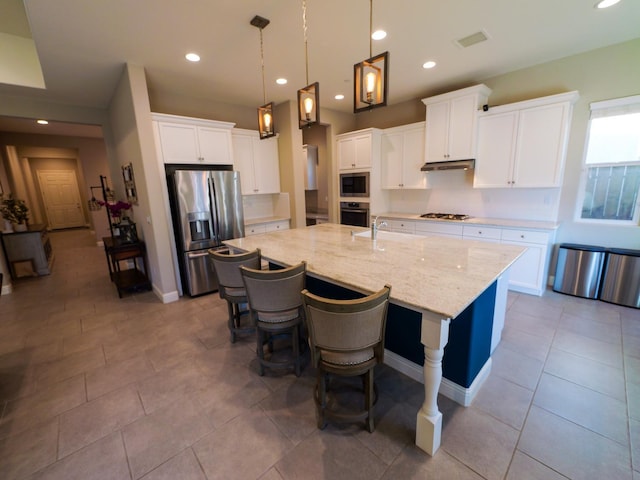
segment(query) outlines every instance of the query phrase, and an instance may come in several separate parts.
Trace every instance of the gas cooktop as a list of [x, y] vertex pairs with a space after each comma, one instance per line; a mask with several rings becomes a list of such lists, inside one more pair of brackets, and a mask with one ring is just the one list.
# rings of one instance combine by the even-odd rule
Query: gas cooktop
[[465, 220], [472, 217], [468, 215], [464, 214], [440, 213], [436, 213], [431, 212], [420, 215], [423, 218], [437, 219], [452, 220]]

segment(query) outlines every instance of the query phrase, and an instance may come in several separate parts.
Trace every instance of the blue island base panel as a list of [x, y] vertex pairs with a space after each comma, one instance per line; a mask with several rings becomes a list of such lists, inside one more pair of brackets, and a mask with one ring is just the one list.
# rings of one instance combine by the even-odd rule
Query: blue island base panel
[[[468, 307], [450, 323], [448, 343], [444, 350], [443, 365], [443, 377], [465, 388], [469, 388], [477, 375], [490, 357], [490, 351], [497, 282], [494, 282]], [[385, 348], [418, 365], [424, 365], [424, 346], [420, 343], [421, 313], [391, 303], [388, 310], [385, 339]], [[360, 293], [308, 276], [306, 288], [314, 294], [336, 299], [354, 299], [364, 296]]]

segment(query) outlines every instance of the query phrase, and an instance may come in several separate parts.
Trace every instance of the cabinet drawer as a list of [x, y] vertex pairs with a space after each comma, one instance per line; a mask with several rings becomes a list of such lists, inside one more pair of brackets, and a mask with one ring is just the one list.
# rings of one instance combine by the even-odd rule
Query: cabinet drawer
[[259, 234], [266, 233], [266, 229], [265, 224], [255, 224], [257, 225], [247, 226], [245, 229], [245, 234], [246, 236], [255, 235]]
[[281, 221], [277, 222], [267, 223], [265, 226], [266, 232], [268, 232], [280, 230], [288, 230], [289, 228], [289, 221]]
[[544, 245], [548, 244], [549, 240], [549, 234], [546, 232], [535, 231], [525, 230], [520, 230], [502, 229], [502, 241], [531, 243]]
[[500, 241], [501, 237], [501, 229], [493, 227], [478, 226], [465, 225], [463, 228], [463, 238], [477, 238]]
[[463, 225], [456, 225], [448, 223], [440, 222], [416, 222], [416, 226], [415, 229], [417, 234], [423, 235], [427, 235], [431, 234], [440, 235], [455, 236], [462, 237], [463, 229]]
[[396, 232], [409, 233], [415, 233], [415, 222], [410, 221], [398, 220], [382, 219], [378, 219], [379, 223], [381, 220], [387, 222], [387, 227], [383, 227], [381, 228]]

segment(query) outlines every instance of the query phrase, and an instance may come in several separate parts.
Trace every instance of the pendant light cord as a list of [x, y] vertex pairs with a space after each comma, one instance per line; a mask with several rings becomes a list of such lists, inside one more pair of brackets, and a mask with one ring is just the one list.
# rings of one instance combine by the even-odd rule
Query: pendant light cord
[[303, 31], [304, 39], [305, 57], [306, 79], [306, 84], [309, 85], [308, 62], [308, 49], [307, 42], [308, 44], [307, 35], [307, 30], [306, 7], [306, 0], [302, 0], [303, 14]]
[[373, 24], [373, 0], [370, 0], [370, 18], [369, 45], [369, 58], [373, 57], [372, 56], [372, 44]]
[[266, 97], [265, 74], [264, 57], [263, 40], [263, 28], [260, 28], [260, 44], [261, 66], [262, 75], [263, 97], [263, 104], [266, 104]]

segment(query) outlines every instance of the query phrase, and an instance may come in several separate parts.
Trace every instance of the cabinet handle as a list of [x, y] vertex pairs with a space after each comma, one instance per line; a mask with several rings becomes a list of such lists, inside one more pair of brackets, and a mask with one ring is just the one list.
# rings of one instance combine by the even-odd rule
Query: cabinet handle
[[520, 235], [520, 236], [523, 240], [525, 237], [525, 235]]

